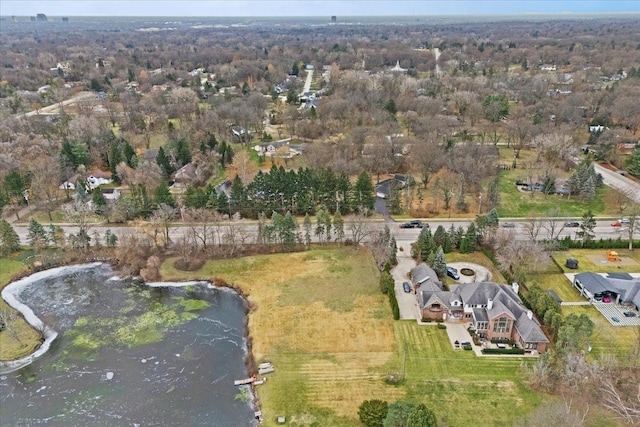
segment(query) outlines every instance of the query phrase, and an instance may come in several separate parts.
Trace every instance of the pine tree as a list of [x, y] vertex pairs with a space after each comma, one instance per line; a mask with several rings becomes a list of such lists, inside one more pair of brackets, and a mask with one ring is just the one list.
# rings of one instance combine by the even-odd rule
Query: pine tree
[[170, 176], [174, 171], [174, 170], [168, 157], [165, 152], [164, 148], [160, 147], [156, 156], [156, 162], [163, 172], [166, 177]]
[[436, 251], [432, 267], [433, 269], [439, 277], [444, 277], [446, 274], [446, 262], [443, 249], [440, 245]]
[[47, 246], [49, 242], [49, 237], [46, 231], [42, 225], [37, 221], [31, 217], [28, 227], [28, 237], [29, 245], [36, 248], [43, 248]]
[[20, 240], [18, 235], [13, 228], [10, 223], [3, 219], [0, 219], [0, 252], [5, 256], [16, 251], [20, 249]]
[[282, 231], [282, 242], [285, 247], [288, 248], [295, 246], [296, 240], [296, 235], [297, 225], [294, 219], [289, 211], [285, 215], [283, 222]]
[[352, 190], [352, 206], [355, 206], [358, 212], [367, 214], [373, 210], [375, 199], [375, 189], [372, 182], [371, 177], [365, 170], [359, 174], [355, 184]]
[[334, 216], [333, 223], [335, 235], [335, 238], [336, 242], [341, 242], [343, 241], [345, 236], [344, 227], [344, 221], [339, 209], [337, 209]]
[[478, 241], [478, 236], [475, 224], [471, 223], [467, 229], [467, 231], [465, 234], [465, 238], [467, 246], [467, 252], [475, 252]]
[[312, 224], [308, 212], [305, 216], [303, 224], [304, 232], [304, 241], [306, 246], [309, 246], [311, 243], [311, 234]]
[[107, 200], [99, 189], [95, 189], [92, 193], [92, 198], [91, 196], [93, 207], [94, 207], [94, 211], [97, 215], [102, 216], [106, 213], [107, 204]]
[[171, 193], [167, 181], [162, 181], [155, 190], [154, 195], [154, 205], [158, 206], [162, 204], [175, 208], [175, 201]]

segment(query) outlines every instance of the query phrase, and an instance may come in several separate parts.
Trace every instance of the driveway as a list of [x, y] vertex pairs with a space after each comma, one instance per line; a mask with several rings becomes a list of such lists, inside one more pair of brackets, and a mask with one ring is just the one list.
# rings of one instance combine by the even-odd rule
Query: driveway
[[403, 289], [403, 282], [410, 282], [408, 275], [411, 269], [416, 266], [415, 262], [411, 257], [410, 252], [411, 241], [396, 241], [398, 249], [397, 256], [397, 265], [390, 271], [394, 279], [396, 296], [400, 311], [400, 319], [419, 319], [419, 312], [417, 306], [417, 299], [413, 289], [411, 293], [405, 293]]
[[[477, 264], [465, 262], [454, 262], [446, 264], [448, 265], [457, 269], [460, 277], [457, 281], [459, 283], [470, 283], [487, 281], [491, 281], [492, 275], [490, 271], [485, 267]], [[461, 271], [464, 268], [473, 270], [474, 274], [470, 276], [463, 275]]]
[[463, 350], [461, 345], [456, 346], [455, 344], [456, 340], [459, 344], [463, 342], [469, 342], [472, 346], [474, 353], [478, 356], [483, 356], [481, 351], [481, 347], [475, 345], [467, 329], [467, 324], [460, 322], [444, 322], [447, 328], [447, 332], [452, 348], [459, 350]]

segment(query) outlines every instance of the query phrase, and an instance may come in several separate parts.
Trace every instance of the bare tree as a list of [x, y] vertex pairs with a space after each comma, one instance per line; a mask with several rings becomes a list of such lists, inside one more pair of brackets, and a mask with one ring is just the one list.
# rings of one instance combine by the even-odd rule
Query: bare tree
[[372, 234], [373, 230], [372, 224], [367, 220], [367, 216], [363, 213], [359, 213], [348, 217], [346, 221], [347, 228], [351, 234], [351, 239], [355, 245], [359, 245]]
[[445, 162], [446, 154], [442, 146], [439, 144], [435, 135], [429, 135], [425, 140], [417, 141], [412, 145], [411, 152], [411, 164], [412, 168], [419, 176], [425, 189], [433, 176], [441, 169]]
[[526, 220], [523, 225], [524, 230], [526, 231], [527, 235], [532, 242], [537, 241], [539, 233], [543, 227], [543, 222], [538, 217], [530, 216]]
[[533, 242], [516, 240], [513, 231], [507, 231], [499, 232], [496, 238], [496, 254], [501, 267], [516, 278], [523, 275], [539, 271], [545, 268], [550, 263], [550, 258], [543, 245], [537, 242]]
[[165, 204], [160, 204], [157, 209], [153, 213], [151, 219], [151, 223], [154, 224], [159, 225], [162, 232], [162, 237], [164, 241], [164, 246], [168, 246], [170, 242], [170, 238], [169, 234], [171, 223], [175, 220], [177, 213], [177, 209]]
[[561, 213], [559, 208], [552, 208], [551, 210], [547, 211], [542, 219], [542, 226], [547, 232], [548, 239], [552, 241], [556, 240], [565, 227], [565, 222], [561, 217]]

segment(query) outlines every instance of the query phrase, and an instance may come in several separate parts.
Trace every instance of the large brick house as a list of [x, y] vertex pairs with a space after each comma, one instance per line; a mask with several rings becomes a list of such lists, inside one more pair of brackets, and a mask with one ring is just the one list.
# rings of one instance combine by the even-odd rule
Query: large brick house
[[523, 306], [518, 294], [518, 285], [497, 284], [490, 282], [482, 282], [452, 286], [450, 291], [445, 291], [440, 282], [433, 278], [435, 273], [429, 275], [428, 270], [434, 271], [424, 264], [421, 264], [412, 270], [412, 278], [416, 290], [420, 312], [423, 319], [457, 319], [470, 324], [481, 338], [513, 340], [520, 348], [530, 352], [535, 351], [540, 353], [545, 351], [549, 342], [532, 312]]

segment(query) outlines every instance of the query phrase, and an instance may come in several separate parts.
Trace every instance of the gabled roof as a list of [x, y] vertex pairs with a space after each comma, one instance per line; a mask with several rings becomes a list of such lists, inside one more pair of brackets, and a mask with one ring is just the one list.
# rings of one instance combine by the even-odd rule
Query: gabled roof
[[536, 343], [545, 342], [545, 343], [549, 342], [547, 338], [538, 324], [535, 320], [529, 318], [527, 314], [523, 312], [517, 320], [515, 324], [515, 327], [524, 342], [538, 342]]
[[474, 318], [477, 322], [478, 321], [488, 322], [489, 319], [487, 315], [486, 310], [477, 308], [473, 310]]
[[488, 319], [493, 319], [498, 317], [504, 314], [514, 319], [515, 320], [516, 318], [510, 309], [503, 303], [498, 299], [498, 300], [494, 302], [491, 309], [487, 308], [486, 310]]
[[437, 275], [434, 270], [427, 266], [424, 262], [411, 269], [410, 273], [413, 284], [422, 284], [431, 278], [431, 282], [439, 283]]
[[450, 292], [444, 291], [440, 291], [438, 292], [431, 292], [423, 307], [429, 306], [436, 302], [448, 308], [450, 308], [449, 300], [449, 296]]
[[585, 272], [583, 273], [576, 274], [575, 279], [579, 281], [583, 287], [593, 294], [598, 294], [610, 290], [610, 284], [609, 280], [602, 276], [598, 274], [590, 272]]

